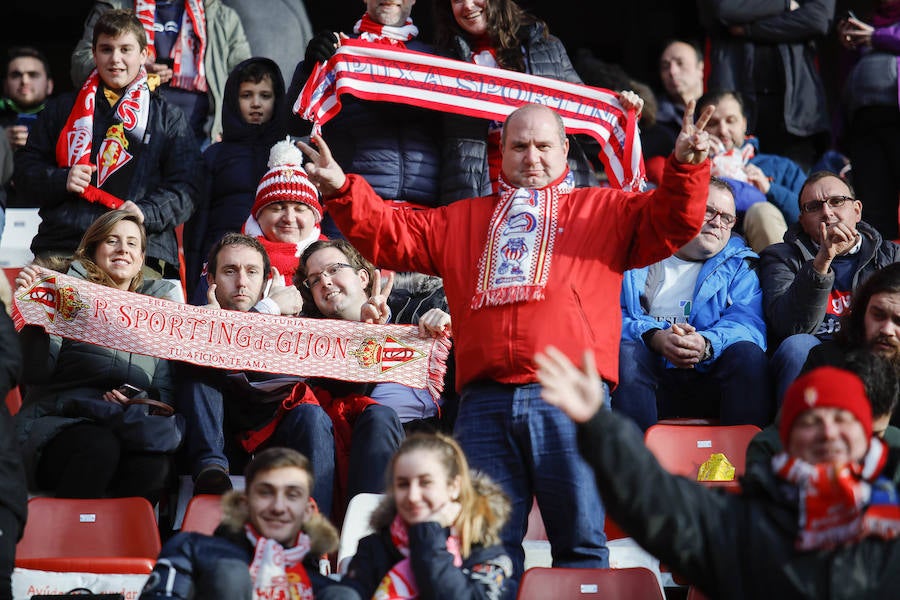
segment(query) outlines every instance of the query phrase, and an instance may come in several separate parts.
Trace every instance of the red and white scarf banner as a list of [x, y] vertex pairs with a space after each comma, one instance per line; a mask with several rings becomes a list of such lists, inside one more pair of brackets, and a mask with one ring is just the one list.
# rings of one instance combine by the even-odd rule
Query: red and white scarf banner
[[[204, 61], [207, 43], [206, 19], [203, 0], [184, 0], [184, 11], [178, 37], [172, 49], [173, 73], [170, 85], [177, 88], [204, 93], [208, 90]], [[148, 42], [148, 59], [156, 60], [156, 53], [154, 40], [155, 34], [154, 26], [155, 22], [156, 0], [135, 0], [134, 10], [144, 29]]]
[[599, 156], [612, 186], [627, 190], [640, 190], [644, 182], [644, 169], [635, 111], [624, 111], [613, 91], [502, 69], [489, 67], [399, 48], [357, 40], [344, 40], [335, 54], [327, 61], [316, 65], [294, 105], [294, 112], [313, 122], [317, 131], [341, 110], [340, 95], [347, 93], [364, 100], [393, 102], [445, 112], [493, 120], [503, 120], [518, 107], [530, 102], [545, 105], [559, 112], [569, 134], [586, 134], [597, 140], [603, 148]]
[[193, 306], [111, 288], [41, 268], [40, 277], [31, 287], [15, 292], [13, 316], [18, 331], [26, 325], [38, 325], [51, 334], [118, 350], [227, 370], [243, 370], [364, 382], [393, 382], [428, 390], [436, 398], [442, 390], [450, 343], [448, 339], [419, 338], [417, 327], [404, 325], [370, 325], [352, 321], [287, 317]]

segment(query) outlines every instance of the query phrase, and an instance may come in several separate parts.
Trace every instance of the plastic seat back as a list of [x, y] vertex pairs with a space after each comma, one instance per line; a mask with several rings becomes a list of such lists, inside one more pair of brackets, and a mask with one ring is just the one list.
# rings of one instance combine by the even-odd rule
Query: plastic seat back
[[385, 496], [384, 494], [360, 493], [353, 497], [349, 502], [341, 530], [340, 541], [337, 559], [337, 569], [339, 574], [345, 574], [349, 565], [350, 559], [356, 554], [359, 540], [373, 532], [370, 523], [371, 514]]
[[150, 573], [161, 549], [159, 533], [153, 509], [145, 498], [73, 499], [39, 497], [29, 500], [28, 509], [29, 513], [23, 536], [16, 549], [16, 567], [54, 571], [75, 571], [97, 573]]
[[[746, 449], [752, 439], [761, 429], [753, 425], [721, 426], [679, 425], [664, 425], [658, 424], [650, 427], [645, 434], [645, 443], [666, 471], [696, 480], [699, 468], [713, 453], [722, 453], [735, 468], [735, 480], [744, 473], [746, 464]], [[734, 482], [704, 482], [713, 485], [738, 485]]]
[[525, 572], [520, 583], [517, 600], [543, 600], [555, 598], [563, 599], [574, 598], [581, 600], [595, 599], [612, 600], [665, 600], [656, 577], [650, 570], [642, 567], [619, 569], [542, 568], [536, 567]]
[[193, 497], [187, 506], [181, 528], [182, 532], [196, 532], [211, 535], [221, 522], [223, 512], [220, 495], [201, 494]]

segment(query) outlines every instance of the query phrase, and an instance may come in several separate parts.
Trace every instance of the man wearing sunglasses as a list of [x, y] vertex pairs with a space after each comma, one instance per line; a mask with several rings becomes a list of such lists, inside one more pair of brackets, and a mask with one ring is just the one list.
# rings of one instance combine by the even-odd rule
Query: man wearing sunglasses
[[779, 344], [770, 362], [776, 386], [776, 396], [779, 403], [788, 386], [800, 372], [810, 349], [823, 341], [830, 340], [840, 327], [839, 319], [849, 308], [853, 289], [880, 268], [900, 260], [900, 246], [882, 238], [875, 228], [862, 220], [862, 205], [849, 184], [833, 173], [824, 171], [811, 174], [801, 190], [799, 222], [788, 230], [782, 243], [771, 245], [761, 253], [760, 278], [764, 294], [765, 314], [770, 334], [770, 343]]
[[611, 408], [631, 417], [643, 431], [656, 423], [658, 418], [677, 417], [718, 417], [724, 425], [754, 424], [764, 428], [771, 420], [773, 409], [769, 392], [765, 328], [760, 283], [754, 268], [757, 257], [732, 230], [736, 221], [733, 191], [729, 183], [714, 177], [710, 182], [705, 221], [699, 233], [672, 256], [647, 267], [626, 271], [622, 288], [622, 335], [619, 354], [619, 385], [612, 395]]

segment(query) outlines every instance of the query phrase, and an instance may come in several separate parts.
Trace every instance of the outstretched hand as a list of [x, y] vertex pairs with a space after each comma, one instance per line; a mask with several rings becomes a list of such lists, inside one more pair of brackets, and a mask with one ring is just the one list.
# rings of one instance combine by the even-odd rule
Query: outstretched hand
[[706, 107], [695, 123], [694, 116], [696, 101], [692, 100], [685, 107], [682, 128], [676, 140], [674, 151], [675, 159], [683, 163], [698, 165], [705, 161], [709, 155], [711, 144], [709, 135], [705, 128], [715, 111], [715, 106], [711, 105]]
[[313, 135], [310, 140], [318, 149], [300, 141], [295, 142], [297, 146], [309, 160], [304, 166], [310, 180], [316, 187], [323, 197], [333, 196], [342, 188], [346, 180], [346, 175], [338, 163], [334, 159], [328, 146], [320, 135]]
[[559, 408], [575, 421], [582, 424], [587, 421], [603, 406], [603, 395], [600, 376], [597, 372], [593, 352], [588, 350], [584, 353], [582, 369], [578, 369], [562, 352], [553, 346], [548, 346], [544, 353], [537, 353], [534, 358], [538, 367], [537, 376], [542, 386], [541, 396], [547, 403]]

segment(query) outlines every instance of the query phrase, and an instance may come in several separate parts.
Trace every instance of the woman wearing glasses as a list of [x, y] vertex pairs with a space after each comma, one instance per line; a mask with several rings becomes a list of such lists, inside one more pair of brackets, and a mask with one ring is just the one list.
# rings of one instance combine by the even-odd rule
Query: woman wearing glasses
[[822, 171], [810, 175], [800, 192], [799, 201], [800, 213], [799, 222], [788, 229], [783, 243], [771, 245], [762, 252], [759, 271], [764, 294], [765, 314], [771, 343], [779, 345], [771, 360], [772, 374], [776, 382], [776, 392], [779, 403], [787, 386], [798, 376], [811, 347], [832, 338], [840, 327], [839, 319], [850, 305], [853, 289], [878, 269], [900, 260], [900, 246], [884, 239], [873, 226], [862, 220], [862, 204], [849, 184], [834, 173]]

